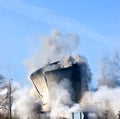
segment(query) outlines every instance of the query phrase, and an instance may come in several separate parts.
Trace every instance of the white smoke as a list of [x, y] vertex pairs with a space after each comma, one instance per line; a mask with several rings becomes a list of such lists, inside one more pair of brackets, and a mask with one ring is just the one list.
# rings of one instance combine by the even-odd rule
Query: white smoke
[[[56, 61], [60, 61], [59, 66], [60, 68], [64, 68], [72, 66], [74, 64], [80, 64], [81, 70], [81, 75], [83, 79], [83, 80], [87, 80], [91, 79], [91, 75], [90, 70], [88, 67], [87, 62], [85, 58], [78, 55], [75, 57], [72, 56], [79, 47], [79, 36], [73, 33], [63, 34], [62, 34], [57, 30], [53, 30], [50, 35], [42, 37], [40, 40], [40, 45], [37, 50], [37, 51], [33, 57], [29, 59], [26, 60], [25, 63], [30, 71], [30, 73], [31, 73], [37, 69], [44, 66], [44, 64], [50, 63]], [[49, 102], [49, 104], [51, 108], [50, 116], [51, 118], [56, 117], [62, 116], [68, 118], [69, 118], [71, 112], [81, 111], [80, 104], [76, 104], [76, 103], [72, 101], [72, 95], [73, 91], [70, 80], [68, 79], [64, 79], [58, 84], [53, 85], [49, 92], [50, 97]], [[49, 67], [48, 65], [47, 69], [47, 71]], [[47, 93], [45, 92], [44, 92], [45, 94]]]
[[30, 96], [30, 90], [29, 92], [30, 88], [31, 87], [27, 88], [29, 87], [26, 87], [20, 90], [18, 90], [18, 93], [17, 91], [15, 95], [16, 101], [15, 105], [14, 103], [15, 107], [15, 111], [17, 115], [20, 119], [28, 119], [26, 118], [33, 119], [39, 119], [40, 116], [41, 104], [40, 100], [39, 100], [34, 97]]
[[40, 44], [36, 51], [35, 55], [34, 55], [30, 58], [25, 60], [25, 62], [24, 62], [28, 69], [30, 73], [31, 73], [45, 64], [52, 61], [52, 62], [60, 60], [67, 55], [69, 55], [73, 53], [75, 51], [76, 51], [79, 46], [79, 36], [73, 33], [69, 33], [64, 35], [65, 34], [59, 33], [61, 32], [57, 30], [53, 30], [50, 35], [42, 37], [41, 36], [40, 43]]
[[101, 73], [99, 80], [99, 85], [106, 85], [113, 88], [118, 87], [120, 86], [120, 54], [119, 53], [115, 53], [111, 59], [110, 58], [106, 58], [104, 59], [102, 64], [101, 67], [101, 72], [100, 75]]
[[[82, 63], [87, 65], [87, 62], [86, 58], [82, 56], [78, 55], [77, 55], [74, 57], [70, 55], [66, 55], [68, 56], [64, 56], [64, 57], [60, 62], [60, 68], [62, 68], [71, 67], [72, 65], [77, 63], [78, 64], [82, 64]], [[87, 68], [89, 66], [85, 67]]]
[[[81, 102], [82, 107], [83, 105], [83, 109], [86, 109], [84, 110], [90, 112], [92, 111], [98, 113], [99, 116], [102, 116], [105, 112], [106, 111], [110, 112], [108, 114], [108, 116], [112, 116], [110, 117], [108, 118], [110, 119], [114, 119], [114, 116], [118, 114], [118, 111], [120, 111], [120, 88], [114, 88], [116, 89], [109, 88], [106, 86], [102, 86], [95, 92], [88, 92], [87, 97], [88, 98], [84, 97], [83, 98]], [[91, 107], [93, 108], [89, 109], [87, 108], [91, 106]], [[86, 102], [83, 101], [86, 100]], [[111, 114], [112, 112], [112, 115]]]
[[[99, 83], [99, 86], [97, 90], [93, 92], [92, 91], [86, 92], [80, 101], [80, 104], [78, 103], [73, 102], [72, 97], [73, 92], [73, 88], [70, 80], [69, 79], [65, 79], [61, 80], [58, 84], [54, 84], [50, 89], [49, 92], [49, 96], [50, 98], [48, 102], [50, 106], [51, 110], [49, 114], [50, 118], [55, 118], [59, 117], [70, 118], [70, 113], [73, 112], [85, 111], [89, 112], [88, 117], [88, 119], [96, 119], [103, 116], [106, 110], [108, 113], [108, 118], [111, 119], [115, 119], [115, 117], [118, 113], [119, 110], [120, 112], [120, 56], [119, 54], [115, 54], [115, 56], [111, 59], [107, 58], [105, 59], [103, 65], [102, 63], [101, 71], [98, 83]], [[25, 61], [26, 66], [27, 66], [30, 73], [31, 73], [45, 64], [50, 63], [56, 61], [60, 61], [59, 66], [60, 68], [64, 68], [69, 67], [76, 63], [80, 65], [80, 74], [75, 74], [77, 75], [81, 75], [81, 80], [85, 81], [89, 81], [90, 78], [91, 80], [91, 73], [87, 63], [87, 60], [85, 58], [78, 55], [74, 58], [73, 55], [79, 46], [79, 39], [78, 35], [74, 34], [75, 33], [62, 34], [57, 30], [53, 30], [50, 35], [42, 37], [40, 40], [40, 46], [38, 47], [34, 56], [26, 60]], [[17, 100], [15, 104], [14, 102], [16, 112], [17, 110], [17, 114], [21, 119], [25, 119], [27, 118], [32, 119], [36, 119], [40, 117], [41, 105], [41, 100], [40, 100], [38, 95], [35, 90], [35, 89], [30, 90], [30, 86], [29, 88], [22, 88], [24, 89], [18, 91], [15, 95], [16, 100]], [[86, 82], [81, 82], [83, 87], [86, 87]], [[81, 91], [77, 91], [78, 94]]]
[[107, 58], [103, 61], [103, 62], [101, 70], [101, 74], [99, 80], [98, 79], [99, 86], [97, 90], [93, 92], [87, 92], [83, 97], [80, 103], [83, 109], [84, 107], [85, 111], [94, 111], [95, 113], [95, 111], [92, 107], [90, 110], [87, 108], [91, 106], [93, 107], [97, 107], [96, 112], [97, 111], [98, 114], [99, 112], [99, 116], [102, 115], [100, 116], [104, 115], [105, 111], [107, 111], [108, 116], [107, 118], [111, 119], [115, 119], [116, 116], [120, 110], [120, 72], [120, 55], [115, 53], [115, 55], [111, 58], [113, 59]]
[[97, 113], [89, 113], [88, 115], [88, 119], [98, 119], [97, 115], [95, 114]]
[[70, 113], [72, 112], [76, 112], [81, 111], [80, 105], [79, 104], [75, 104], [72, 100], [71, 97], [72, 97], [71, 93], [72, 95], [72, 90], [71, 81], [70, 83], [69, 79], [64, 79], [62, 80], [61, 80], [59, 84], [55, 84], [50, 91], [50, 102], [51, 110], [50, 117], [52, 118], [59, 117], [70, 118]]
[[[51, 108], [50, 117], [53, 118], [61, 116], [68, 118], [69, 118], [69, 113], [77, 111], [81, 111], [81, 109], [84, 111], [90, 112], [90, 114], [88, 115], [90, 119], [93, 118], [99, 118], [96, 116], [102, 117], [105, 111], [109, 111], [109, 119], [114, 119], [114, 117], [118, 112], [120, 109], [120, 102], [119, 104], [120, 97], [119, 99], [120, 91], [119, 87], [120, 85], [120, 60], [119, 55], [115, 55], [115, 57], [111, 60], [108, 59], [104, 60], [104, 64], [102, 66], [101, 75], [99, 79], [99, 88], [94, 92], [87, 92], [82, 98], [80, 102], [80, 104], [75, 104], [72, 100], [71, 95], [73, 90], [71, 84], [71, 82], [67, 79], [62, 80], [59, 84], [55, 84], [50, 90], [50, 97], [49, 104]], [[84, 79], [88, 81], [88, 79], [91, 79], [91, 73], [86, 61], [84, 57], [78, 56], [75, 58], [72, 56], [75, 52], [79, 46], [79, 38], [77, 34], [71, 33], [65, 35], [60, 33], [58, 30], [53, 30], [50, 35], [42, 37], [40, 40], [40, 45], [37, 50], [36, 54], [31, 58], [26, 60], [25, 63], [27, 66], [30, 72], [31, 73], [37, 69], [44, 66], [44, 64], [50, 63], [56, 61], [61, 61], [60, 66], [61, 68], [65, 68], [71, 66], [76, 63], [80, 64], [81, 68], [81, 72], [82, 79]], [[85, 85], [83, 81], [81, 85]], [[82, 64], [83, 62], [84, 66]]]

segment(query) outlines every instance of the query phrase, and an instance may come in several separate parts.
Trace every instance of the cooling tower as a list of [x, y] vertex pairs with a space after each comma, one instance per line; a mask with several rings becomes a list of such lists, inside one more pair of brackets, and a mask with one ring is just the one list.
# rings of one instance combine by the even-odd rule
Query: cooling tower
[[84, 72], [83, 70], [85, 69], [86, 65], [85, 63], [79, 64], [75, 63], [68, 67], [60, 68], [60, 61], [52, 63], [44, 67], [39, 69], [31, 74], [31, 79], [37, 91], [38, 92], [43, 103], [43, 110], [49, 110], [49, 104], [48, 106], [49, 100], [49, 91], [54, 84], [59, 84], [60, 81], [64, 79], [69, 79], [71, 82], [72, 87], [73, 91], [72, 95], [71, 93], [71, 98], [73, 102], [77, 103], [79, 102], [82, 95], [85, 91], [88, 91], [88, 86], [87, 81], [84, 77], [82, 73]]

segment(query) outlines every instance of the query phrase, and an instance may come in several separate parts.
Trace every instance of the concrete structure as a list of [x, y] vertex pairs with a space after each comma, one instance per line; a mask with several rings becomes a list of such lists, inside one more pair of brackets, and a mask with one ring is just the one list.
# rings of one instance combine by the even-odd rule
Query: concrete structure
[[[87, 71], [84, 71], [86, 66], [86, 64], [84, 63], [78, 64], [76, 63], [71, 65], [71, 66], [63, 68], [60, 67], [60, 61], [49, 64], [46, 66], [37, 70], [38, 71], [33, 72], [30, 77], [33, 83], [36, 88], [37, 92], [38, 92], [43, 103], [44, 110], [49, 110], [49, 104], [48, 106], [49, 96], [49, 91], [52, 86], [56, 83], [58, 83], [62, 80], [66, 78], [70, 80], [72, 82], [73, 94], [70, 95], [72, 95], [71, 98], [75, 103], [78, 103], [80, 99], [81, 95], [82, 97], [83, 92], [88, 91], [88, 85], [87, 80], [89, 80], [84, 78], [86, 77], [82, 73]], [[46, 105], [46, 108], [44, 108], [45, 107]]]

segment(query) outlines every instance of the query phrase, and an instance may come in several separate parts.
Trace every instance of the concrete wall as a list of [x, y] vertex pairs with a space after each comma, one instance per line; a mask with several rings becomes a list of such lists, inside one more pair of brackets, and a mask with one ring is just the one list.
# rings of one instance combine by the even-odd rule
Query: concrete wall
[[[41, 99], [43, 102], [43, 104], [44, 106], [48, 104], [49, 100], [49, 91], [52, 86], [56, 83], [58, 84], [60, 81], [66, 78], [69, 79], [72, 83], [73, 92], [72, 97], [71, 97], [74, 102], [78, 103], [82, 95], [85, 91], [88, 91], [88, 87], [86, 79], [82, 78], [83, 73], [82, 75], [81, 72], [82, 74], [81, 66], [77, 64], [73, 64], [71, 67], [65, 68], [59, 68], [54, 70], [54, 69], [43, 72], [43, 69], [40, 69], [33, 73], [31, 76], [32, 81], [36, 88], [40, 94]], [[45, 107], [47, 108], [50, 106]]]

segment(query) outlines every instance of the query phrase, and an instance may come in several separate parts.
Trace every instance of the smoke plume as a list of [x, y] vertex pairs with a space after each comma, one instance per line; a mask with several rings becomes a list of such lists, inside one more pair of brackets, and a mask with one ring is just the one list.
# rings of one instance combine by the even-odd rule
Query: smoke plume
[[[97, 91], [91, 92], [87, 92], [83, 97], [80, 104], [81, 104], [82, 108], [89, 112], [92, 111], [98, 111], [95, 113], [99, 113], [98, 115], [102, 117], [102, 115], [106, 112], [108, 116], [106, 117], [109, 119], [114, 119], [116, 118], [118, 113], [120, 110], [120, 78], [120, 56], [117, 52], [117, 54], [115, 53], [113, 57], [111, 59], [109, 58], [104, 59], [103, 62], [101, 69], [101, 74], [99, 79], [98, 82], [99, 85]], [[98, 108], [96, 110], [92, 109], [89, 109], [89, 107], [94, 107]]]
[[[84, 94], [83, 94], [81, 99], [79, 99], [79, 103], [75, 103], [73, 100], [73, 88], [70, 80], [69, 79], [65, 79], [61, 80], [58, 84], [54, 84], [50, 90], [49, 93], [49, 97], [50, 97], [49, 101], [48, 101], [51, 108], [51, 110], [49, 114], [51, 118], [61, 117], [70, 118], [70, 113], [79, 111], [88, 112], [88, 119], [96, 119], [101, 117], [102, 118], [105, 112], [106, 113], [107, 113], [108, 118], [111, 119], [115, 119], [116, 114], [120, 111], [120, 102], [119, 104], [120, 96], [120, 58], [118, 54], [114, 54], [116, 55], [111, 59], [108, 58], [104, 59], [102, 66], [101, 64], [101, 69], [100, 76], [98, 82], [98, 88], [94, 91], [89, 91]], [[66, 68], [71, 66], [76, 63], [81, 67], [80, 70], [79, 74], [76, 73], [76, 75], [81, 75], [81, 80], [82, 80], [81, 84], [84, 88], [89, 83], [84, 81], [90, 81], [91, 77], [91, 73], [86, 59], [80, 56], [74, 56], [76, 51], [79, 46], [79, 38], [77, 34], [71, 33], [65, 35], [56, 30], [53, 30], [50, 35], [42, 37], [40, 40], [40, 45], [37, 49], [36, 53], [33, 57], [26, 60], [25, 61], [30, 73], [31, 73], [41, 67], [45, 66], [45, 64], [50, 64], [51, 62], [60, 61], [59, 66], [59, 68]], [[30, 113], [32, 109], [30, 108], [29, 114]], [[76, 91], [79, 93], [79, 90]], [[33, 100], [30, 101], [34, 102]], [[83, 88], [82, 91], [84, 90]]]
[[30, 88], [29, 90], [30, 86], [29, 88], [26, 87], [22, 89], [17, 92], [16, 93], [14, 97], [15, 97], [17, 101], [16, 101], [14, 105], [15, 105], [15, 109], [17, 116], [21, 119], [25, 119], [29, 118], [30, 119], [39, 119], [40, 116], [41, 104], [40, 100], [35, 98], [36, 97], [31, 96], [30, 93]]
[[80, 105], [76, 103], [76, 104], [73, 102], [71, 98], [72, 90], [71, 81], [70, 83], [69, 79], [64, 79], [62, 80], [61, 80], [59, 84], [55, 84], [50, 91], [50, 101], [51, 99], [50, 103], [51, 109], [50, 117], [52, 118], [59, 117], [70, 118], [70, 113], [72, 112], [81, 111]]
[[104, 59], [101, 66], [101, 72], [100, 75], [101, 73], [99, 80], [99, 85], [106, 85], [113, 88], [118, 87], [120, 86], [120, 54], [119, 53], [115, 53], [111, 59], [109, 58], [104, 58]]
[[59, 33], [61, 32], [57, 30], [53, 30], [50, 35], [46, 36], [40, 38], [40, 44], [37, 49], [35, 53], [35, 55], [32, 55], [34, 56], [30, 58], [25, 60], [25, 64], [27, 67], [30, 73], [32, 73], [34, 71], [47, 63], [56, 61], [61, 60], [64, 56], [72, 54], [75, 50], [76, 51], [79, 46], [79, 36], [74, 33], [70, 33], [63, 35], [65, 34]]
[[[87, 61], [84, 57], [77, 55], [78, 56], [74, 56], [75, 54], [75, 50], [76, 52], [79, 47], [79, 36], [73, 33], [69, 33], [64, 35], [57, 30], [53, 30], [49, 36], [45, 36], [40, 39], [40, 45], [37, 50], [37, 51], [33, 57], [29, 59], [26, 60], [25, 63], [27, 66], [29, 70], [34, 71], [41, 67], [42, 67], [46, 64], [57, 61], [60, 61], [58, 67], [61, 68], [65, 68], [70, 67], [74, 64], [78, 64], [80, 69], [80, 71], [76, 72], [78, 76], [82, 78], [81, 80], [90, 81], [91, 77], [91, 73], [89, 67], [87, 63]], [[72, 100], [74, 99], [73, 92], [73, 88], [70, 80], [68, 79], [64, 79], [58, 83], [53, 85], [49, 92], [49, 98], [50, 96], [49, 102], [48, 100], [51, 109], [50, 114], [50, 116], [51, 118], [60, 117], [70, 118], [70, 113], [72, 112], [81, 111], [81, 107], [80, 107], [79, 103], [76, 103]], [[86, 88], [86, 83], [81, 82]], [[79, 93], [80, 92], [76, 90], [77, 94], [80, 95]], [[48, 66], [46, 70], [50, 70]], [[45, 94], [47, 93], [45, 92], [44, 92]]]

